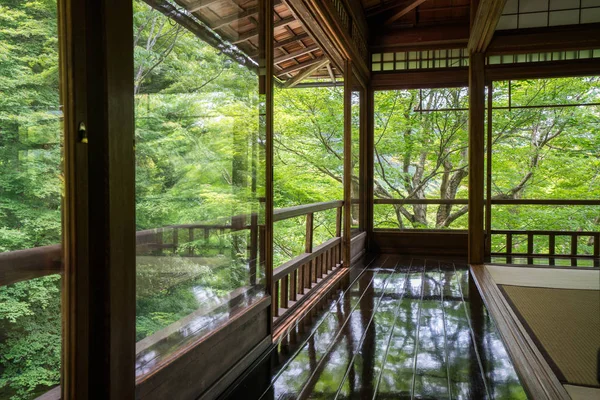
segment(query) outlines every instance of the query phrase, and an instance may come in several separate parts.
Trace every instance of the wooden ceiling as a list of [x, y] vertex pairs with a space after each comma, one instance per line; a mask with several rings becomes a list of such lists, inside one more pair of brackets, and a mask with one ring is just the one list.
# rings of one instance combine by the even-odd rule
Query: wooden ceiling
[[[335, 82], [342, 74], [328, 59], [322, 50], [307, 32], [302, 24], [292, 13], [285, 0], [274, 0], [274, 54], [275, 74], [284, 86], [293, 86], [307, 78], [322, 78]], [[176, 0], [177, 4], [182, 7], [228, 42], [234, 45], [257, 63], [258, 53], [258, 0]]]

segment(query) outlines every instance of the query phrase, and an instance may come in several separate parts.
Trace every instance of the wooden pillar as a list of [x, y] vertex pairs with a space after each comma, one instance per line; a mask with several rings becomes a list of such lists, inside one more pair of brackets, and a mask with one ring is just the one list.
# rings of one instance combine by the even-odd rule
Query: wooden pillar
[[344, 67], [344, 135], [344, 177], [343, 181], [344, 197], [343, 226], [343, 263], [344, 267], [349, 267], [351, 254], [351, 210], [352, 204], [351, 187], [352, 167], [351, 163], [352, 139], [351, 125], [352, 111], [351, 106], [352, 84], [352, 62], [346, 59]]
[[373, 200], [374, 202], [374, 96], [375, 94], [373, 89], [370, 86], [366, 92], [366, 106], [365, 155], [365, 179], [366, 191], [365, 195], [366, 199], [365, 220], [365, 228], [367, 235], [367, 242], [366, 240], [367, 251], [373, 251], [372, 240], [373, 229], [374, 207]]
[[65, 114], [65, 174], [64, 241], [65, 266], [63, 300], [64, 330], [61, 399], [122, 399], [135, 397], [135, 179], [134, 149], [133, 20], [132, 2], [112, 0], [59, 1], [59, 16], [62, 102]]
[[485, 97], [484, 64], [485, 58], [483, 53], [471, 53], [469, 57], [469, 204], [468, 227], [468, 259], [470, 264], [482, 264], [484, 260], [484, 173], [484, 148], [485, 132], [484, 128], [485, 114]]
[[493, 122], [493, 116], [492, 112], [493, 106], [493, 86], [492, 82], [488, 82], [487, 105], [487, 123], [486, 156], [486, 194], [485, 198], [486, 203], [485, 210], [485, 262], [491, 262], [491, 250], [492, 238], [491, 234], [492, 196], [492, 144]]
[[[259, 21], [259, 29], [261, 33], [259, 39], [259, 90], [260, 100], [264, 107], [260, 112], [260, 126], [263, 131], [265, 143], [265, 222], [264, 239], [266, 288], [268, 294], [272, 296], [274, 292], [273, 271], [273, 103], [274, 99], [273, 90], [273, 0], [265, 0], [260, 2]], [[268, 318], [268, 333], [272, 333], [272, 318]], [[271, 309], [271, 316], [275, 316], [275, 310]]]

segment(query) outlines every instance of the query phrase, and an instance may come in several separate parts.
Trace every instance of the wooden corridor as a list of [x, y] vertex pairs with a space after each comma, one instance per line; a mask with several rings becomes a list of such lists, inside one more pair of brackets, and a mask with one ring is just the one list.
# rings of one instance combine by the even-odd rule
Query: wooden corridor
[[469, 277], [466, 264], [445, 260], [380, 255], [368, 257], [346, 276], [340, 289], [310, 312], [278, 340], [277, 344], [260, 359], [223, 397], [227, 399], [459, 399], [518, 399], [527, 397], [495, 328], [484, 307], [477, 302], [472, 305], [469, 299]]

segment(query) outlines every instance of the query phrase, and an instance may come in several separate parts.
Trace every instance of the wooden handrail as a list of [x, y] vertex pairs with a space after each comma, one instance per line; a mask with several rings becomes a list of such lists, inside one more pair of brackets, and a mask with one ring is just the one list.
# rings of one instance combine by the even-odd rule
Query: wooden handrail
[[61, 259], [62, 255], [60, 244], [27, 249], [0, 253], [0, 286], [8, 285], [17, 282], [36, 278], [54, 274], [62, 273], [63, 268]]
[[[53, 245], [0, 253], [0, 287], [21, 281], [33, 279], [54, 274], [59, 274], [63, 272], [61, 245]], [[214, 224], [187, 224], [166, 226], [159, 228], [139, 231], [135, 234], [138, 245], [151, 244], [153, 249], [173, 249], [177, 247], [176, 243], [153, 243], [144, 243], [144, 239], [153, 238], [158, 234], [165, 231], [183, 229], [187, 230], [202, 229], [206, 230], [217, 229], [223, 230], [228, 229], [236, 230], [245, 229], [253, 230], [251, 225], [244, 225], [237, 227], [230, 223], [226, 223], [222, 225]], [[279, 221], [297, 216], [307, 215], [316, 212], [343, 207], [343, 200], [326, 202], [303, 205], [275, 210], [275, 221]], [[246, 217], [252, 218], [256, 214], [246, 215]], [[174, 238], [178, 237], [175, 232]]]
[[541, 230], [496, 230], [492, 229], [490, 234], [499, 234], [526, 235], [531, 234], [543, 236], [553, 235], [558, 236], [595, 236], [600, 234], [599, 232], [595, 231], [563, 231]]
[[[600, 200], [582, 199], [584, 200], [572, 199], [492, 199], [491, 202], [494, 205], [572, 205], [576, 206], [591, 205], [600, 205]], [[419, 205], [423, 204], [446, 205], [464, 205], [468, 204], [468, 199], [374, 199], [374, 204], [400, 204]]]
[[343, 200], [335, 200], [337, 201], [322, 202], [302, 205], [278, 209], [274, 211], [274, 222], [280, 221], [292, 218], [330, 209], [338, 208], [343, 206]]
[[301, 266], [307, 264], [320, 255], [341, 243], [341, 238], [335, 237], [314, 248], [312, 253], [304, 253], [283, 264], [274, 270], [273, 281], [277, 281], [290, 274]]

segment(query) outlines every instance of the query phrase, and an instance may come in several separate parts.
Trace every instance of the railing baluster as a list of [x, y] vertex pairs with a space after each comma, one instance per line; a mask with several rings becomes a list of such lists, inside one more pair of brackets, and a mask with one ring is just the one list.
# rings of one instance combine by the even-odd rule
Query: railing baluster
[[281, 308], [286, 309], [288, 308], [289, 290], [289, 281], [290, 275], [286, 275], [281, 281]]
[[342, 225], [342, 207], [338, 207], [336, 211], [336, 237], [341, 237]]
[[173, 236], [173, 254], [176, 254], [179, 246], [178, 228], [173, 228], [172, 234]]
[[292, 301], [296, 301], [297, 299], [297, 294], [298, 288], [297, 290], [298, 276], [298, 270], [294, 270], [291, 275], [290, 292], [290, 300]]
[[594, 259], [594, 267], [600, 267], [600, 233], [596, 233], [593, 237], [594, 247], [593, 253]]
[[509, 255], [512, 254], [512, 233], [507, 233], [506, 236], [506, 250], [507, 254], [506, 261], [509, 265], [510, 264], [512, 263], [512, 257]]
[[533, 257], [529, 256], [533, 255], [534, 249], [534, 235], [531, 231], [527, 236], [527, 250], [528, 256], [527, 260], [528, 264], [533, 264]]
[[188, 249], [188, 254], [189, 256], [193, 256], [194, 254], [194, 247], [192, 243], [194, 240], [194, 230], [193, 228], [189, 228], [188, 233], [189, 231], [188, 240], [189, 244]]
[[278, 318], [279, 314], [279, 299], [280, 293], [279, 289], [280, 285], [279, 281], [278, 281], [274, 283], [274, 287], [272, 301], [273, 316]]
[[255, 213], [251, 215], [250, 232], [250, 258], [249, 262], [250, 276], [250, 285], [256, 285], [257, 264], [258, 254], [258, 215]]
[[210, 232], [208, 228], [204, 228], [204, 246], [205, 248], [203, 253], [202, 254], [202, 255], [207, 256], [209, 255], [209, 236]]
[[578, 237], [577, 233], [572, 233], [571, 236], [571, 257], [572, 255], [571, 262], [571, 266], [577, 266], [577, 261], [576, 257], [578, 252], [577, 246], [578, 248]]
[[555, 258], [554, 258], [556, 246], [556, 237], [554, 234], [550, 234], [549, 237], [549, 264], [551, 265], [555, 265]]
[[312, 253], [313, 249], [313, 237], [314, 217], [314, 213], [310, 213], [306, 215], [306, 223], [305, 246], [305, 252], [308, 253]]
[[224, 236], [225, 232], [224, 228], [222, 228], [220, 229], [219, 240], [219, 254], [224, 254]]

